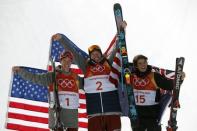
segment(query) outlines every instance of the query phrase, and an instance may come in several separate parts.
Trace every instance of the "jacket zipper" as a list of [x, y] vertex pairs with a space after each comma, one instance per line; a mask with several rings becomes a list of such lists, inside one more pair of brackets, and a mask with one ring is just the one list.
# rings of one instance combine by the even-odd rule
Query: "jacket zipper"
[[100, 91], [100, 98], [101, 104], [102, 114], [104, 112], [103, 108], [102, 95]]

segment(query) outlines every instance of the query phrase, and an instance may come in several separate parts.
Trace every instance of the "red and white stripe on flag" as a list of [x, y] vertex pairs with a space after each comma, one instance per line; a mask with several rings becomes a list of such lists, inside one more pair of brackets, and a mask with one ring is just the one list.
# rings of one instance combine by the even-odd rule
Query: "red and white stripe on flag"
[[87, 131], [88, 127], [88, 120], [87, 116], [86, 101], [85, 92], [84, 91], [80, 89], [79, 92], [79, 103], [80, 105], [78, 109], [78, 120], [79, 124], [78, 122], [79, 130], [80, 131]]
[[121, 58], [120, 51], [117, 51], [113, 61], [110, 74], [109, 79], [109, 81], [116, 85], [117, 88], [119, 82], [119, 78], [121, 74], [121, 62], [122, 64], [121, 60], [123, 60]]
[[25, 99], [21, 98], [10, 97], [9, 100], [9, 105], [6, 123], [7, 123], [6, 126], [7, 129], [17, 130], [24, 131], [49, 131], [48, 124], [48, 110], [49, 104], [45, 102], [41, 102], [30, 100]]
[[[115, 55], [112, 65], [111, 70], [109, 77], [109, 81], [116, 85], [117, 88], [119, 82], [119, 78], [121, 74], [121, 67], [122, 59], [120, 53], [120, 51], [118, 50]], [[115, 35], [106, 51], [104, 54], [105, 54], [107, 58], [108, 57], [112, 54], [111, 53], [114, 49], [116, 45], [117, 39], [117, 35]]]

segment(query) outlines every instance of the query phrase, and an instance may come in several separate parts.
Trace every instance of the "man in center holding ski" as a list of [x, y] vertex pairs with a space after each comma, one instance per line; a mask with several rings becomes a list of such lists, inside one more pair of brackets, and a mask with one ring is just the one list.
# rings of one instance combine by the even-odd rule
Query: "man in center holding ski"
[[[88, 48], [89, 56], [88, 60], [85, 58], [78, 52], [73, 48], [71, 46], [61, 34], [57, 34], [53, 36], [53, 40], [56, 40], [60, 42], [64, 47], [65, 48], [70, 50], [73, 54], [75, 58], [75, 62], [83, 72], [84, 74], [84, 88], [86, 95], [87, 108], [88, 120], [88, 131], [120, 131], [121, 129], [121, 122], [120, 118], [121, 112], [118, 94], [117, 87], [109, 81], [109, 76], [111, 69], [111, 65], [113, 62], [114, 57], [116, 52], [118, 48], [118, 44], [112, 52], [108, 59], [103, 55], [101, 50], [99, 46], [97, 45], [93, 45]], [[125, 27], [124, 22], [121, 26]]]

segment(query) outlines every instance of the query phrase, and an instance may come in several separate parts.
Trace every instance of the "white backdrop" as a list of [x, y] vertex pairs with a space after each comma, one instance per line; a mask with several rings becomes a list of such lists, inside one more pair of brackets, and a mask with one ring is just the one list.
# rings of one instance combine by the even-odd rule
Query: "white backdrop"
[[[15, 65], [20, 65], [33, 67], [37, 68], [46, 69], [48, 59], [50, 38], [55, 33], [62, 33], [69, 37], [72, 41], [85, 51], [87, 51], [88, 46], [92, 44], [99, 44], [104, 51], [116, 32], [115, 22], [113, 14], [113, 4], [117, 2], [121, 3], [124, 17], [128, 24], [127, 29], [127, 43], [130, 62], [135, 54], [143, 54], [149, 57], [149, 63], [161, 67], [174, 70], [176, 57], [184, 56], [186, 59], [184, 70], [187, 76], [182, 86], [180, 97], [181, 104], [181, 108], [178, 112], [178, 131], [195, 131], [197, 114], [196, 105], [197, 96], [196, 95], [197, 87], [195, 87], [195, 78], [197, 63], [195, 56], [197, 55], [196, 51], [197, 35], [197, 0], [191, 0], [120, 0], [54, 0], [0, 0], [0, 61], [1, 59], [0, 68], [1, 72], [0, 79], [0, 112], [0, 131], [4, 130], [7, 107], [7, 102], [9, 91], [9, 85], [11, 77], [11, 67]], [[122, 118], [122, 130], [129, 131], [129, 122], [127, 118]], [[169, 116], [168, 111], [163, 121], [163, 127], [165, 128]]]

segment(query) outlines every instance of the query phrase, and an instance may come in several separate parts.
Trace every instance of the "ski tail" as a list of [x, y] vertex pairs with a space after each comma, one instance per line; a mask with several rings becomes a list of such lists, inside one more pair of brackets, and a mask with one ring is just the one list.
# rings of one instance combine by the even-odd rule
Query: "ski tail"
[[55, 123], [54, 128], [51, 130], [56, 131], [63, 131], [64, 129], [63, 125], [61, 121], [61, 120], [60, 116], [61, 118], [60, 111], [61, 113], [61, 109], [58, 93], [58, 88], [56, 80], [56, 72], [55, 59], [54, 61], [51, 57], [50, 59], [52, 66], [53, 73], [52, 71], [53, 75], [52, 74], [53, 78], [52, 78], [54, 82], [53, 85], [53, 89], [54, 101], [54, 105], [53, 109], [54, 113]]
[[165, 91], [165, 93], [161, 94], [161, 98], [159, 103], [160, 109], [158, 117], [158, 124], [161, 125], [161, 121], [165, 112], [165, 111], [167, 108], [168, 106], [169, 108], [169, 105], [172, 99], [172, 92], [170, 91]]
[[179, 57], [181, 58], [176, 58], [175, 74], [175, 82], [173, 90], [173, 93], [170, 110], [170, 117], [168, 122], [168, 126], [166, 127], [167, 131], [176, 131], [178, 127], [177, 124], [177, 119], [176, 121], [177, 116], [177, 112], [180, 107], [179, 98], [180, 89], [182, 81], [181, 77], [182, 71], [183, 73], [183, 68], [185, 60], [185, 58], [183, 57]]

